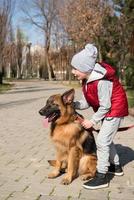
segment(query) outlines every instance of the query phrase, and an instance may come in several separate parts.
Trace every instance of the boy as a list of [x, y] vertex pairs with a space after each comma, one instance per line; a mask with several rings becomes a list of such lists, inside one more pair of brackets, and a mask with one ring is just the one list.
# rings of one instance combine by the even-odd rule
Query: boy
[[82, 80], [83, 84], [82, 83], [83, 99], [74, 103], [76, 109], [85, 109], [91, 106], [95, 112], [90, 120], [85, 118], [81, 125], [88, 130], [90, 128], [102, 120], [102, 125], [99, 133], [96, 140], [97, 150], [97, 168], [96, 175], [94, 178], [83, 184], [83, 187], [87, 189], [97, 189], [101, 188], [108, 187], [108, 182], [106, 174], [108, 172], [113, 174], [119, 176], [123, 175], [123, 171], [121, 166], [119, 162], [119, 157], [116, 151], [115, 146], [113, 142], [113, 139], [120, 125], [121, 121], [123, 117], [128, 115], [128, 105], [126, 95], [124, 90], [115, 74], [115, 70], [109, 65], [105, 63], [96, 63], [97, 55], [97, 48], [92, 44], [87, 44], [84, 49], [75, 55], [74, 55], [72, 59], [71, 64], [73, 66], [72, 73], [76, 76], [78, 80]]

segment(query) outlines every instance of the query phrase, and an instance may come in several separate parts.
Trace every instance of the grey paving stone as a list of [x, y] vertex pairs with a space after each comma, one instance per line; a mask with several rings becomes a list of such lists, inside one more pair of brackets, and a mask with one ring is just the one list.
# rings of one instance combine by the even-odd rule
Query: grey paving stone
[[[48, 179], [47, 176], [52, 169], [48, 164], [47, 160], [55, 158], [55, 151], [49, 136], [49, 129], [44, 129], [42, 125], [42, 119], [38, 112], [43, 105], [46, 99], [51, 95], [57, 93], [62, 93], [70, 88], [56, 82], [52, 83], [43, 81], [29, 81], [25, 82], [17, 82], [14, 89], [6, 93], [0, 95], [0, 200], [67, 200], [96, 200], [100, 199], [107, 200], [130, 200], [134, 199], [134, 133], [134, 129], [129, 129], [128, 131], [120, 132], [115, 137], [115, 142], [120, 156], [121, 162], [124, 167], [124, 177], [114, 177], [111, 179], [109, 188], [101, 190], [92, 191], [86, 190], [82, 188], [82, 181], [78, 178], [73, 181], [69, 186], [65, 186], [60, 183], [64, 175], [54, 179]], [[128, 126], [134, 124], [134, 118], [128, 116], [124, 121], [123, 126]], [[84, 116], [89, 118], [89, 116], [94, 112], [90, 109], [87, 111], [80, 111]], [[79, 88], [76, 91], [76, 98], [81, 98], [81, 92]]]

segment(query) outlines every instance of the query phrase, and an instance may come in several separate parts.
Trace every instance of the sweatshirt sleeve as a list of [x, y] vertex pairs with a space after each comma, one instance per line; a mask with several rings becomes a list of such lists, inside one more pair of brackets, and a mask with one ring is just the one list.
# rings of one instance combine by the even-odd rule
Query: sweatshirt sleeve
[[100, 80], [98, 84], [98, 94], [99, 104], [100, 106], [97, 112], [93, 114], [92, 119], [90, 121], [94, 124], [96, 124], [105, 117], [106, 113], [110, 110], [111, 106], [111, 97], [112, 93], [113, 83], [107, 80]]
[[75, 101], [74, 104], [75, 109], [82, 110], [89, 108], [90, 106], [86, 100], [84, 95], [83, 93], [82, 99], [78, 101]]

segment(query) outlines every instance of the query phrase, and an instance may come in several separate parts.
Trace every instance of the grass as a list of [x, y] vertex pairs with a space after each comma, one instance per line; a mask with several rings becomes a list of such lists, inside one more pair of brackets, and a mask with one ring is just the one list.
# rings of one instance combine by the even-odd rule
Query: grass
[[130, 108], [134, 107], [134, 89], [129, 89], [125, 92], [127, 92], [127, 95], [129, 107]]
[[4, 93], [6, 91], [11, 89], [13, 85], [8, 83], [2, 83], [4, 84], [0, 84], [0, 93]]
[[71, 81], [69, 84], [69, 81], [61, 81], [61, 85], [62, 84], [65, 86], [76, 89], [81, 87], [81, 84], [77, 81]]

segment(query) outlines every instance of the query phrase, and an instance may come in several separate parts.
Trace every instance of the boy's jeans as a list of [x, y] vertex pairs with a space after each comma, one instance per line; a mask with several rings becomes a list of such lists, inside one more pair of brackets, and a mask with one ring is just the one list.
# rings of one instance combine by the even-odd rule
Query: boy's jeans
[[103, 122], [99, 133], [97, 136], [96, 140], [97, 148], [97, 159], [98, 157], [97, 164], [97, 171], [101, 173], [107, 173], [108, 169], [108, 165], [109, 167], [110, 163], [112, 163], [116, 165], [120, 164], [119, 163], [119, 157], [116, 151], [116, 150], [115, 146], [113, 142], [113, 139], [115, 135], [116, 134], [121, 122], [122, 118], [108, 117], [106, 117]]

